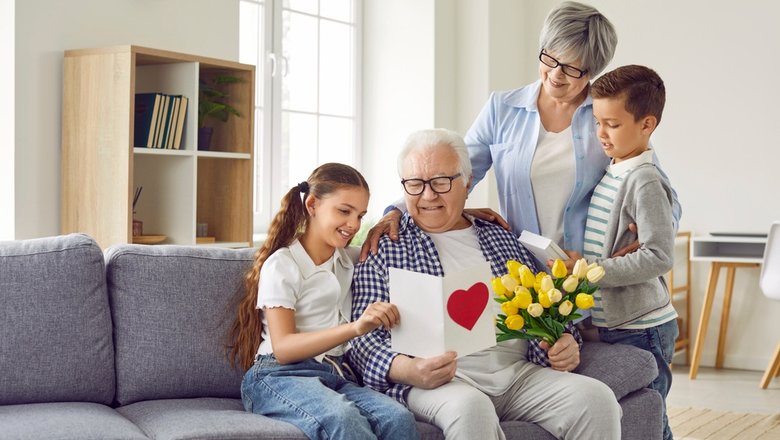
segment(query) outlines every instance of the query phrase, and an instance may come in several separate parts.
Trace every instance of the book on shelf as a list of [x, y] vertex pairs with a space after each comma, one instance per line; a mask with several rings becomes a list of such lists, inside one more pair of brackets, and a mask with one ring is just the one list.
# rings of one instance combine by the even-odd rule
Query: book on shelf
[[149, 147], [149, 135], [155, 115], [155, 111], [157, 111], [157, 104], [158, 94], [154, 93], [140, 93], [135, 95], [134, 126], [134, 147]]
[[188, 105], [188, 98], [184, 96], [180, 96], [179, 109], [177, 117], [175, 134], [173, 142], [173, 149], [181, 149], [181, 142]]
[[141, 147], [167, 149], [180, 149], [183, 133], [188, 104], [188, 98], [181, 95], [172, 95], [161, 93], [137, 93], [135, 100], [136, 104], [134, 126], [134, 146]]
[[518, 239], [539, 261], [546, 264], [549, 259], [553, 260], [558, 259], [566, 260], [568, 257], [565, 253], [555, 242], [548, 238], [526, 230], [523, 230]]

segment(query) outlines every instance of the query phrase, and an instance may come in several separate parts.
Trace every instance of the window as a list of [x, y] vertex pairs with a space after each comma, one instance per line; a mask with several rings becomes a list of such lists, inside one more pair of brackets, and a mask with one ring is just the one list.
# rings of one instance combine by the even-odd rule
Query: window
[[359, 36], [359, 0], [240, 0], [240, 62], [257, 65], [255, 107], [256, 122], [255, 139], [255, 233], [265, 232], [282, 196], [293, 186], [306, 178], [317, 165], [328, 162], [340, 162], [360, 167], [357, 145], [359, 123], [357, 110], [359, 80], [357, 59]]

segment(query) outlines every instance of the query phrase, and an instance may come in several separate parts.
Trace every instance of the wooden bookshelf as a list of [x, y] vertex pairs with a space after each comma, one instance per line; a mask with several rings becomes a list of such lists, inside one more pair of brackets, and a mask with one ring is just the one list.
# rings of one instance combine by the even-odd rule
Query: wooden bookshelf
[[[196, 245], [196, 223], [209, 223], [209, 232], [216, 240], [208, 246], [247, 247], [252, 245], [252, 187], [254, 66], [228, 61], [135, 46], [120, 46], [107, 48], [71, 50], [65, 52], [63, 87], [61, 233], [84, 232], [94, 237], [101, 247], [132, 242], [132, 197], [136, 187], [144, 186], [134, 217], [142, 221], [144, 234], [166, 235], [165, 244]], [[134, 148], [135, 93], [155, 92], [186, 96], [189, 100], [180, 150]], [[210, 151], [197, 150], [197, 116], [199, 80], [225, 74], [240, 77], [243, 81], [228, 86], [229, 103], [241, 113], [241, 117], [232, 117], [225, 123], [210, 121], [206, 124], [214, 128]]]

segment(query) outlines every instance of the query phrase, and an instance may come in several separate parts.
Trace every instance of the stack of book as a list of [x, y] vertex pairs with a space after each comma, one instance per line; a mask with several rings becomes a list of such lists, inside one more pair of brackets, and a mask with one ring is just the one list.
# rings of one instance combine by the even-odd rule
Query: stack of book
[[181, 95], [171, 95], [160, 93], [137, 93], [135, 99], [134, 146], [139, 147], [169, 149], [180, 149], [188, 103], [188, 98]]

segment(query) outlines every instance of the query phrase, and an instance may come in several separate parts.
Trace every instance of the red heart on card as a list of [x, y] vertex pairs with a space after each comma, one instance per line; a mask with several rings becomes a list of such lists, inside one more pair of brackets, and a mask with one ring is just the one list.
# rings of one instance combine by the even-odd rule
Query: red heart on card
[[489, 302], [489, 294], [487, 286], [484, 283], [480, 282], [474, 284], [466, 290], [459, 289], [454, 291], [450, 296], [447, 303], [447, 311], [452, 320], [459, 325], [471, 331]]

